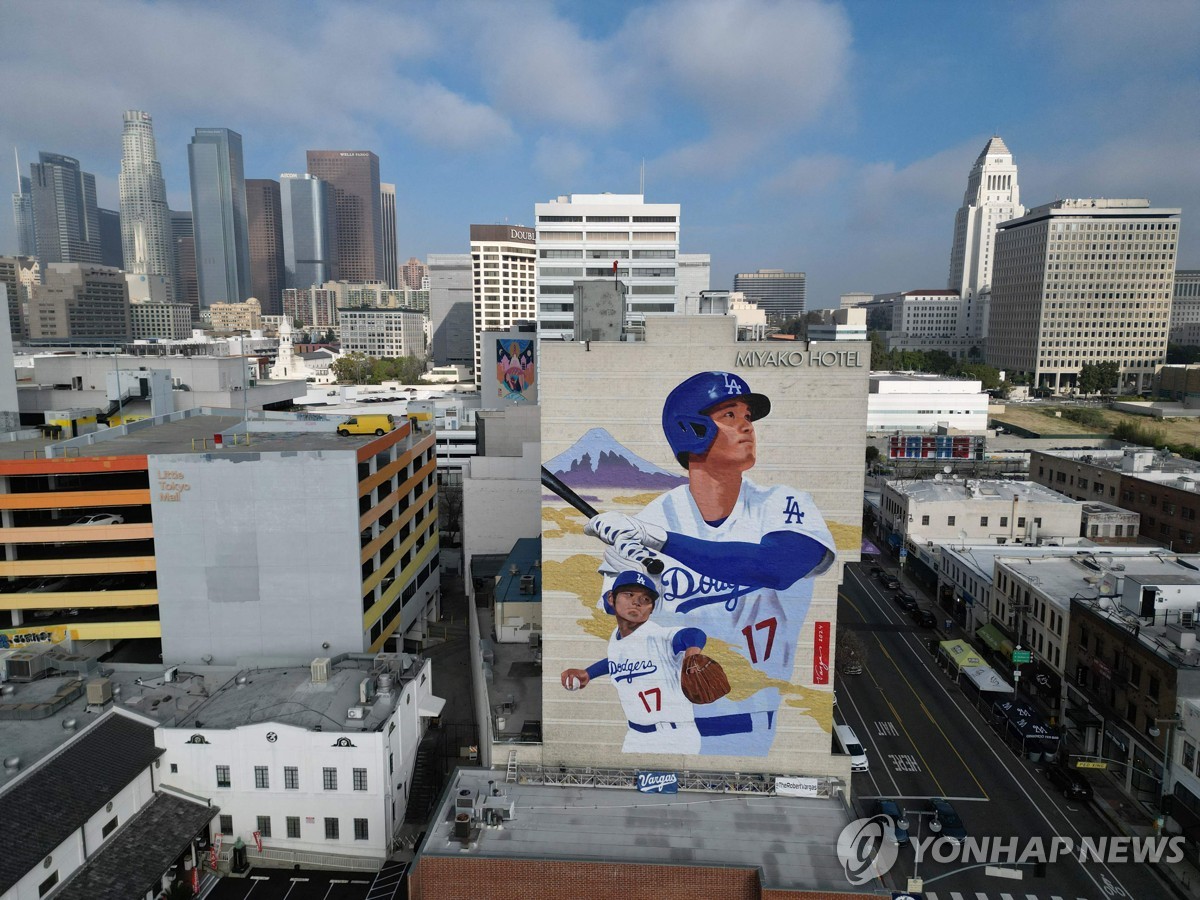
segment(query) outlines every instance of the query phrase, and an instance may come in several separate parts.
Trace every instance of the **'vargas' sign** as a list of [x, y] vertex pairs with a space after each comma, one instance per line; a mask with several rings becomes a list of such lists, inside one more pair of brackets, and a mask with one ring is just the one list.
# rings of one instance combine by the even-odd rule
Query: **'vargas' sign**
[[678, 783], [677, 774], [673, 772], [639, 771], [636, 776], [637, 782], [637, 790], [644, 793], [665, 793], [674, 794], [678, 792]]

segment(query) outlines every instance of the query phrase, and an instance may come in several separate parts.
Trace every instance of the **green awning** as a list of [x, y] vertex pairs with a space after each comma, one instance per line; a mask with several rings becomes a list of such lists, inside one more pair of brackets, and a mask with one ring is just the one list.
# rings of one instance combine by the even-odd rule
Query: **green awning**
[[994, 651], [1001, 651], [1003, 642], [1006, 640], [994, 624], [990, 623], [976, 630], [974, 637]]

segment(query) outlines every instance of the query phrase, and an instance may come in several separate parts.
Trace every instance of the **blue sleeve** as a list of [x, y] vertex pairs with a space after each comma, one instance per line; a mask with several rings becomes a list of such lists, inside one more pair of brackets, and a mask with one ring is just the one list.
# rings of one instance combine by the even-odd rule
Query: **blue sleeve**
[[609, 669], [609, 662], [607, 658], [604, 658], [587, 667], [586, 672], [590, 680], [608, 674]]
[[669, 531], [663, 552], [698, 573], [753, 589], [757, 588], [786, 589], [820, 565], [829, 550], [819, 542], [806, 535], [789, 531], [768, 532], [758, 544], [746, 542], [711, 542]]
[[688, 648], [695, 647], [701, 649], [705, 646], [707, 638], [705, 633], [696, 627], [685, 627], [676, 632], [672, 640], [672, 648], [675, 654], [684, 653]]

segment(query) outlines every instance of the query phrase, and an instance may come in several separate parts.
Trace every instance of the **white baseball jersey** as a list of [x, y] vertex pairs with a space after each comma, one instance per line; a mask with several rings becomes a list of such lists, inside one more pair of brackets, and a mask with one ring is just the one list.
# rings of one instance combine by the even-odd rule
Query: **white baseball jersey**
[[[673, 532], [713, 543], [714, 569], [704, 576], [663, 553], [662, 598], [652, 618], [663, 625], [700, 628], [711, 638], [727, 642], [755, 668], [774, 679], [791, 681], [799, 635], [812, 599], [812, 577], [826, 571], [834, 560], [834, 541], [810, 495], [785, 486], [759, 487], [743, 476], [740, 494], [730, 515], [716, 527], [704, 521], [687, 485], [674, 488], [652, 501], [637, 517]], [[803, 534], [828, 549], [824, 560], [807, 576], [782, 589], [740, 586], [715, 576], [720, 566], [721, 542], [759, 543], [767, 533], [785, 531]], [[777, 709], [778, 692], [764, 691], [738, 703], [720, 701], [720, 714]], [[777, 565], [785, 569], [790, 560], [778, 560]], [[613, 577], [609, 575], [604, 586], [607, 591]]]
[[661, 723], [693, 723], [693, 705], [682, 692], [680, 677], [684, 654], [675, 652], [672, 645], [679, 628], [665, 628], [653, 622], [646, 622], [623, 638], [615, 628], [608, 645], [608, 673], [616, 689], [627, 719], [636, 725], [655, 726]]

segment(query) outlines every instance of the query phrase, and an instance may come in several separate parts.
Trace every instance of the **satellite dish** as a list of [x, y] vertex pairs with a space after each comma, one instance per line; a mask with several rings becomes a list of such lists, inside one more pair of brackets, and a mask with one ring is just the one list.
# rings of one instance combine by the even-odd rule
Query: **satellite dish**
[[943, 468], [943, 473], [949, 475], [952, 471], [952, 466], [946, 464]]

